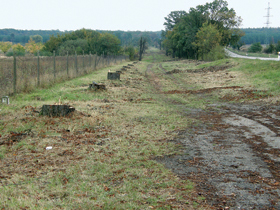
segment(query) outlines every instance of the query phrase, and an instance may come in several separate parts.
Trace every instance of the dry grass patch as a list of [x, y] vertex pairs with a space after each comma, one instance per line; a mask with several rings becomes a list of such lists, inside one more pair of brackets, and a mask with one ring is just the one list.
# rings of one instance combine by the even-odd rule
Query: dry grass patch
[[[150, 88], [149, 82], [144, 76], [146, 64], [142, 62], [133, 70], [123, 73], [121, 81], [108, 81], [104, 79], [108, 69], [66, 83], [47, 93], [40, 94], [47, 101], [30, 101], [30, 106], [23, 106], [16, 103], [8, 108], [1, 112], [1, 131], [5, 134], [1, 137], [0, 176], [0, 190], [1, 208], [14, 209], [114, 209], [144, 209], [155, 208], [194, 209], [193, 201], [200, 202], [196, 197], [190, 194], [193, 188], [192, 183], [180, 179], [153, 159], [158, 156], [171, 155], [178, 151], [181, 145], [176, 145], [172, 140], [177, 137], [178, 130], [182, 129], [189, 125], [189, 120], [158, 98]], [[38, 113], [39, 109], [31, 106], [38, 103], [38, 107], [47, 102], [52, 102], [51, 96], [55, 97], [54, 101], [58, 100], [59, 95], [69, 98], [63, 100], [75, 107], [77, 111], [72, 116], [64, 118], [56, 118], [40, 117]], [[106, 83], [108, 91], [91, 92], [80, 86], [93, 80]], [[78, 100], [74, 100], [69, 93], [82, 95]], [[52, 146], [52, 150], [46, 150], [46, 146]], [[20, 96], [30, 98], [35, 95]]]

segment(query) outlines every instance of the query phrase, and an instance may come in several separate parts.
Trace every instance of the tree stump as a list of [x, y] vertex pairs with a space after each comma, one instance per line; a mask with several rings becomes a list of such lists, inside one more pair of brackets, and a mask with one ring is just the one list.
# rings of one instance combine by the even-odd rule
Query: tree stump
[[42, 109], [40, 113], [40, 115], [44, 116], [55, 117], [62, 117], [66, 116], [75, 111], [75, 108], [68, 105], [43, 105]]
[[110, 80], [120, 80], [120, 73], [114, 72], [108, 72], [107, 79]]
[[98, 90], [106, 90], [106, 86], [103, 84], [101, 84], [93, 82], [92, 84], [89, 84], [89, 89]]

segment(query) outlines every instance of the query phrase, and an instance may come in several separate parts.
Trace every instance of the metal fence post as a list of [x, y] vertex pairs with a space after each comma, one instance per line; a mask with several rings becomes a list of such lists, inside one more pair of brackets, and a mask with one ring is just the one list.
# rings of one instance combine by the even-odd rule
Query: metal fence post
[[39, 55], [39, 51], [37, 51], [37, 86], [40, 86], [40, 62]]

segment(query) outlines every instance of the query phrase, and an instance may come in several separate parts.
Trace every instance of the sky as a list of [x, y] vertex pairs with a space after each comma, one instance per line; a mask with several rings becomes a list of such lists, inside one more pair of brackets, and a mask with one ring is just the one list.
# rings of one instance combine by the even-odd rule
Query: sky
[[[83, 28], [95, 30], [103, 30], [142, 31], [157, 31], [164, 30], [164, 19], [171, 11], [184, 10], [188, 12], [190, 8], [205, 4], [213, 1], [201, 0], [0, 0], [0, 29], [9, 28], [28, 30], [76, 30]], [[270, 27], [280, 27], [280, 21], [277, 17], [280, 6], [280, 0], [227, 0], [229, 8], [233, 8], [236, 12], [243, 20], [241, 28], [255, 28], [266, 27], [268, 3], [270, 2]]]

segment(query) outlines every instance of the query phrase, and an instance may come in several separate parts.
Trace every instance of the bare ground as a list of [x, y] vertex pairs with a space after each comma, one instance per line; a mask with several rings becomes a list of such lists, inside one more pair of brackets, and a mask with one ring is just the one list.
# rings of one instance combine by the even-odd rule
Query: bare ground
[[[163, 92], [166, 94], [179, 94], [194, 95], [200, 98], [207, 98], [213, 92], [218, 90], [229, 89], [235, 91], [235, 94], [226, 94], [220, 97], [221, 101], [214, 104], [208, 104], [206, 109], [196, 109], [185, 106], [181, 114], [189, 118], [196, 119], [197, 123], [193, 124], [190, 128], [179, 132], [180, 138], [176, 140], [183, 146], [181, 155], [171, 156], [165, 156], [156, 160], [162, 163], [183, 179], [188, 179], [196, 183], [198, 195], [204, 197], [207, 203], [214, 209], [280, 209], [279, 196], [280, 192], [280, 105], [276, 103], [273, 104], [259, 100], [271, 97], [267, 94], [260, 94], [253, 90], [237, 86], [220, 86], [194, 90], [175, 90]], [[200, 78], [207, 74], [215, 72], [217, 78], [228, 74], [225, 67], [215, 69], [211, 68], [202, 69], [191, 72], [189, 72]], [[170, 71], [168, 75], [179, 73], [181, 71]], [[157, 90], [159, 89], [160, 85], [154, 82]], [[165, 74], [166, 70], [160, 66]], [[253, 102], [246, 102], [246, 100], [253, 100]], [[236, 103], [224, 103], [228, 102], [236, 101]], [[181, 82], [179, 79], [173, 82]]]

